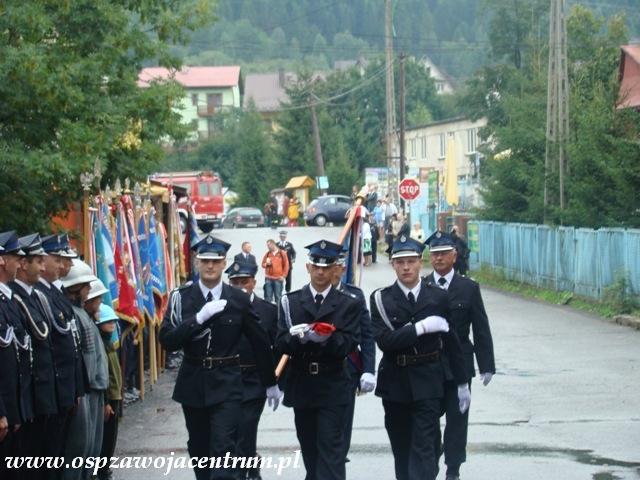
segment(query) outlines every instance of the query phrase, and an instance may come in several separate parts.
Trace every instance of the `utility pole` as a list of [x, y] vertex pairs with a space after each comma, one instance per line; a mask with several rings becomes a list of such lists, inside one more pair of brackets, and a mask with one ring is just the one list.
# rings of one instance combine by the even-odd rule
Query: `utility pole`
[[392, 0], [385, 0], [385, 53], [386, 75], [386, 158], [388, 170], [388, 191], [395, 204], [397, 197], [397, 180], [395, 177], [396, 167], [393, 153], [392, 142], [396, 127], [395, 106], [394, 72], [393, 63]]
[[550, 0], [549, 43], [549, 52], [546, 137], [544, 183], [544, 222], [548, 221], [548, 209], [551, 204], [550, 181], [552, 173], [558, 172], [558, 198], [560, 210], [564, 210], [566, 204], [565, 195], [565, 175], [568, 170], [568, 161], [566, 151], [566, 142], [569, 136], [569, 94], [565, 0]]
[[[325, 176], [324, 166], [321, 147], [319, 130], [316, 112], [315, 107], [315, 103], [312, 101], [310, 101], [311, 118], [312, 128], [312, 132], [314, 144], [314, 151], [316, 163], [316, 173], [319, 178]], [[326, 194], [326, 190], [321, 188], [321, 195]]]
[[[404, 179], [405, 175], [405, 98], [405, 57], [404, 53], [400, 53], [400, 64], [399, 79], [400, 83], [399, 88], [400, 116], [400, 121], [399, 144], [400, 149], [399, 168], [399, 175], [398, 184]], [[404, 214], [405, 204], [403, 199], [400, 199], [400, 208]]]

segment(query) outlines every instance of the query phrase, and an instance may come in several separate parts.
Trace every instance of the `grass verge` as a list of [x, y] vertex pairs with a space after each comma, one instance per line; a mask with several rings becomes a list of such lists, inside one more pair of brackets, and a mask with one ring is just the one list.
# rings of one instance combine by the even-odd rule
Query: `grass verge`
[[[604, 301], [599, 301], [579, 296], [571, 292], [562, 292], [541, 288], [516, 281], [507, 279], [502, 272], [483, 267], [479, 270], [470, 271], [470, 276], [482, 285], [504, 291], [515, 293], [526, 297], [533, 298], [549, 303], [561, 305], [569, 305], [577, 309], [609, 318], [623, 314], [629, 314], [640, 318], [640, 308], [634, 299], [622, 298], [618, 295], [604, 295]], [[610, 289], [619, 291], [620, 287], [614, 284]]]

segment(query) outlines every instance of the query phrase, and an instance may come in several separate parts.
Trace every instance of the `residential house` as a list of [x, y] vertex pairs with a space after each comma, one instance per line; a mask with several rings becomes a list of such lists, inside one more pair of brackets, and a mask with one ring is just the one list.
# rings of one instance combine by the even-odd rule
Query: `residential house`
[[619, 98], [617, 108], [632, 108], [640, 110], [640, 44], [634, 44], [632, 45], [626, 45], [621, 47], [621, 55], [619, 72], [620, 86]]
[[245, 85], [243, 101], [243, 107], [246, 111], [251, 105], [259, 112], [271, 131], [276, 130], [276, 125], [275, 118], [281, 107], [281, 103], [286, 102], [288, 99], [285, 89], [297, 80], [297, 74], [285, 72], [282, 68], [277, 72], [247, 74], [245, 81]]
[[162, 67], [153, 67], [145, 68], [139, 73], [138, 86], [145, 87], [155, 81], [164, 81], [173, 79], [185, 88], [185, 95], [175, 108], [181, 115], [184, 123], [192, 126], [193, 133], [192, 140], [203, 140], [209, 138], [215, 130], [214, 116], [225, 109], [237, 108], [241, 107], [242, 86], [239, 66], [185, 66], [179, 71], [172, 71]]
[[419, 63], [423, 65], [430, 77], [434, 80], [436, 91], [439, 94], [447, 94], [451, 93], [455, 90], [453, 81], [449, 75], [442, 69], [435, 65], [429, 57], [425, 56], [420, 59]]
[[[485, 118], [474, 122], [463, 116], [405, 129], [405, 156], [407, 169], [416, 175], [423, 169], [439, 171], [441, 182], [444, 174], [448, 140], [452, 138], [454, 142], [454, 152], [457, 169], [459, 199], [458, 208], [464, 210], [481, 205], [481, 199], [478, 192], [480, 175], [479, 170], [480, 155], [477, 149], [480, 142], [477, 131], [488, 123]], [[398, 136], [393, 136], [393, 156], [399, 158]]]

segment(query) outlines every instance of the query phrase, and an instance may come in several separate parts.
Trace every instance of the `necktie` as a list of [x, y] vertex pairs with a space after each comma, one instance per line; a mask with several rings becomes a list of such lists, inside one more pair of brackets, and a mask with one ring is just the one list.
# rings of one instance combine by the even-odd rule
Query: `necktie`
[[440, 277], [438, 280], [439, 285], [443, 288], [444, 288], [447, 283], [447, 281], [445, 277]]
[[316, 294], [315, 297], [315, 302], [316, 310], [319, 310], [321, 305], [323, 301], [323, 296], [320, 294]]
[[209, 302], [213, 300], [213, 296], [211, 291], [209, 291], [206, 297], [206, 301]]
[[414, 295], [413, 292], [410, 291], [407, 296], [410, 304], [412, 307], [415, 306], [416, 300]]

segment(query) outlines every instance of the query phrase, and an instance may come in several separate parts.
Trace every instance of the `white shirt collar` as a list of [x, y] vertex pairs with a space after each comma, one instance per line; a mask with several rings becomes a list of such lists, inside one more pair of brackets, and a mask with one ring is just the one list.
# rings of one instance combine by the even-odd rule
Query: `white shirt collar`
[[214, 288], [210, 289], [203, 284], [201, 280], [198, 280], [199, 286], [204, 298], [207, 298], [209, 292], [211, 292], [214, 300], [219, 300], [221, 296], [223, 283], [221, 280]]
[[4, 283], [0, 282], [0, 292], [1, 292], [9, 299], [13, 298], [12, 297], [12, 292], [10, 288], [6, 285]]
[[421, 286], [421, 281], [418, 282], [417, 285], [410, 289], [410, 288], [406, 287], [403, 283], [398, 280], [396, 283], [400, 288], [406, 297], [408, 298], [409, 291], [413, 293], [415, 299], [417, 300], [418, 297], [420, 292]]
[[63, 285], [62, 281], [58, 279], [51, 283], [55, 286], [59, 291], [62, 291], [63, 287]]
[[20, 280], [16, 278], [15, 282], [22, 287], [29, 296], [32, 294], [33, 288], [34, 287], [32, 287]]
[[309, 288], [314, 299], [317, 294], [319, 294], [323, 296], [323, 300], [326, 298], [330, 291], [332, 286], [330, 284], [324, 291], [320, 292], [316, 291], [311, 284], [310, 282], [309, 284]]
[[[454, 269], [451, 269], [444, 277], [439, 274], [434, 270], [433, 272], [434, 280], [437, 286], [446, 290], [449, 286], [453, 278], [455, 271]], [[440, 285], [439, 283], [439, 279], [443, 277], [446, 281], [445, 285]]]
[[51, 284], [45, 279], [42, 277], [40, 277], [38, 281], [44, 285], [49, 289], [51, 288]]

